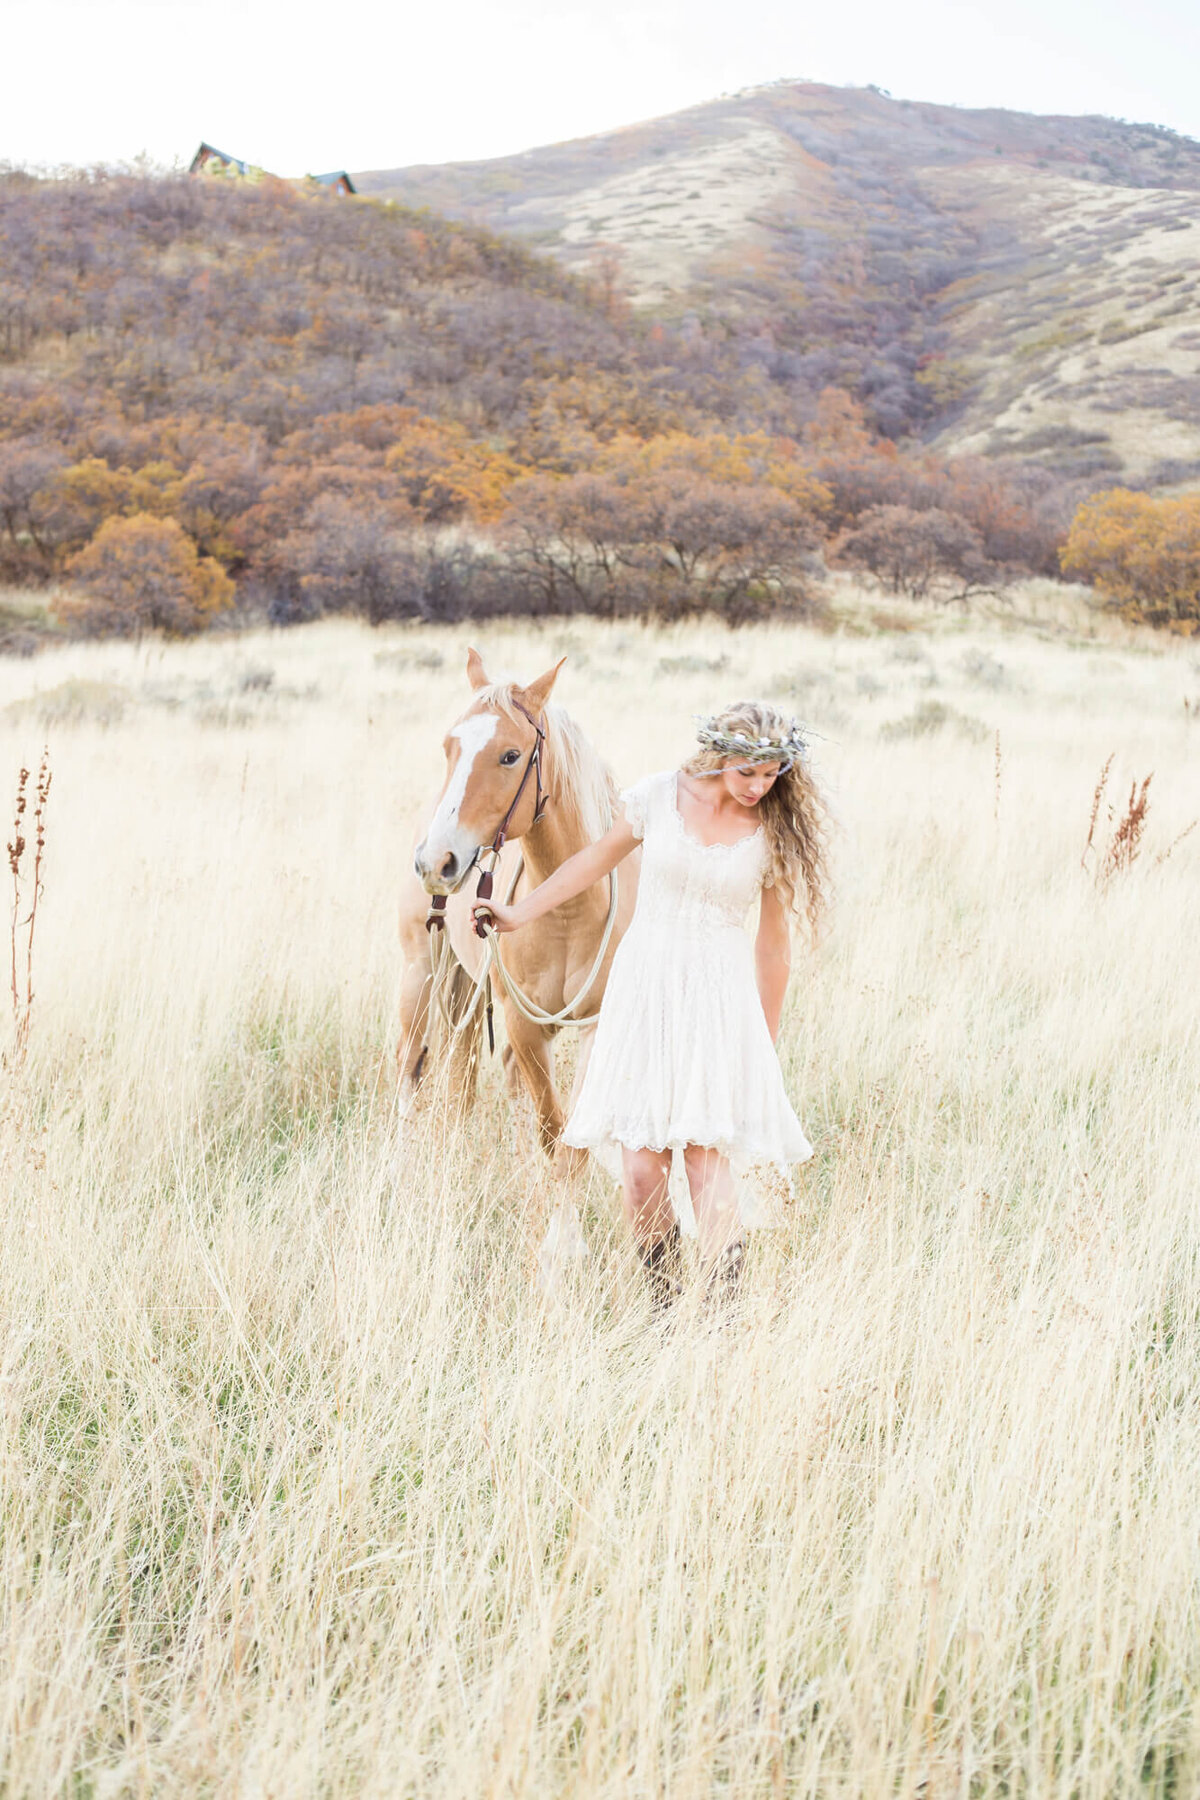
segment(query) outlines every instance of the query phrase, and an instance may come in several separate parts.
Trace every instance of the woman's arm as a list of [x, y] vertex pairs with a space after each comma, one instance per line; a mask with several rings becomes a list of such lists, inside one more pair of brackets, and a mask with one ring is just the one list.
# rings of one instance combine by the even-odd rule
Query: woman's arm
[[763, 1009], [773, 1042], [777, 1040], [791, 965], [790, 933], [786, 913], [776, 887], [762, 888], [755, 952], [757, 985]]
[[498, 932], [509, 932], [534, 921], [545, 913], [573, 898], [604, 877], [637, 846], [638, 842], [627, 820], [621, 819], [600, 839], [588, 845], [564, 862], [546, 880], [515, 904], [508, 905], [495, 901], [480, 901], [472, 909], [472, 917], [489, 917]]

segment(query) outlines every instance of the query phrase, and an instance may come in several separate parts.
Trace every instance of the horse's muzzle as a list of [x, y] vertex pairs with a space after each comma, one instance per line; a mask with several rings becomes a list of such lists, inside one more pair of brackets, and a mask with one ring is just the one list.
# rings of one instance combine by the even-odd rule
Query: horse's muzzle
[[465, 863], [455, 852], [447, 852], [441, 859], [440, 867], [435, 869], [429, 864], [424, 843], [418, 846], [414, 856], [414, 870], [424, 889], [431, 895], [449, 895], [458, 891], [477, 861], [479, 853], [478, 847]]

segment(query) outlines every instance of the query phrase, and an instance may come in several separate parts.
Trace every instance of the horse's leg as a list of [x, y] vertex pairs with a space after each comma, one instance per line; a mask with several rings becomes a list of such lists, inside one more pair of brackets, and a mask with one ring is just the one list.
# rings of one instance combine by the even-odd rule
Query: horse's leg
[[[452, 1028], [466, 1015], [474, 993], [474, 981], [450, 946], [451, 923], [431, 939], [425, 923], [429, 913], [429, 897], [414, 879], [404, 883], [400, 901], [399, 932], [404, 963], [400, 995], [400, 1033], [396, 1056], [401, 1109], [407, 1113], [418, 1091], [436, 1073], [447, 1098], [456, 1106], [468, 1108], [474, 1098], [479, 1046], [479, 1021], [472, 1021], [459, 1033]], [[436, 1001], [432, 971], [435, 957], [440, 963]], [[432, 1016], [436, 1004], [439, 1016]]]
[[[585, 1174], [590, 1157], [590, 1152], [560, 1143], [555, 1152], [556, 1173], [560, 1180], [573, 1184]], [[573, 1110], [583, 1085], [594, 1042], [595, 1026], [586, 1026], [579, 1033], [575, 1069], [567, 1109], [568, 1117]]]
[[506, 1001], [504, 1011], [507, 1036], [520, 1082], [532, 1103], [539, 1142], [550, 1163], [532, 1181], [527, 1216], [530, 1252], [541, 1260], [546, 1247], [546, 1227], [554, 1231], [551, 1194], [557, 1162], [564, 1115], [554, 1079], [554, 1057], [552, 1041], [542, 1029], [526, 1020], [512, 1004]]
[[[553, 1041], [510, 1006], [506, 1008], [506, 1022], [516, 1068], [534, 1106], [542, 1145], [550, 1157], [551, 1197], [545, 1233], [539, 1227], [546, 1208], [537, 1206], [538, 1266], [540, 1283], [547, 1293], [560, 1291], [566, 1271], [587, 1257], [588, 1249], [580, 1221], [580, 1208], [589, 1152], [561, 1142], [565, 1114], [554, 1080]], [[581, 1059], [585, 1067], [591, 1032], [587, 1033]], [[572, 1091], [574, 1096], [583, 1074], [579, 1068]]]
[[[554, 1176], [562, 1195], [575, 1207], [583, 1186], [590, 1159], [590, 1151], [565, 1144], [559, 1139], [553, 1154]], [[594, 1037], [594, 1028], [581, 1031], [574, 1077], [567, 1108], [568, 1117], [573, 1109], [584, 1079]]]
[[472, 1108], [476, 1098], [484, 1025], [480, 999], [470, 974], [455, 962], [448, 979], [446, 1001], [452, 1024], [463, 1028], [451, 1032], [447, 1062], [448, 1098], [461, 1114]]
[[563, 1108], [554, 1082], [553, 1045], [541, 1027], [531, 1023], [510, 1004], [505, 1004], [505, 1018], [507, 1035], [520, 1078], [533, 1104], [541, 1146], [549, 1156], [554, 1157], [564, 1122]]
[[[397, 1077], [402, 1106], [406, 1108], [411, 1104], [422, 1076], [427, 1073], [428, 1057], [427, 1038], [432, 983], [429, 969], [427, 945], [405, 943], [406, 959], [400, 994], [400, 1032], [396, 1052]], [[418, 954], [421, 949], [425, 950], [424, 961]]]
[[511, 1046], [506, 1040], [502, 1045], [500, 1051], [501, 1068], [505, 1087], [510, 1097], [516, 1101], [524, 1091], [519, 1069]]

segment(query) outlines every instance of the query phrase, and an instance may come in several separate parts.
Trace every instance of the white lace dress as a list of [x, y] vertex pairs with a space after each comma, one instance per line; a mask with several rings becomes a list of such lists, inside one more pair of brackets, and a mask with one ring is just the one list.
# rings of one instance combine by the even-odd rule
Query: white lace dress
[[[643, 858], [635, 916], [613, 959], [590, 1060], [563, 1138], [568, 1145], [590, 1149], [616, 1173], [620, 1146], [680, 1150], [687, 1144], [715, 1146], [729, 1158], [739, 1180], [739, 1207], [744, 1225], [774, 1223], [772, 1197], [788, 1186], [787, 1168], [813, 1154], [788, 1097], [757, 989], [753, 944], [744, 927], [767, 870], [762, 829], [733, 845], [703, 845], [687, 829], [678, 808], [676, 771], [646, 777], [620, 796], [632, 829], [643, 842]], [[671, 1196], [685, 1231], [695, 1227], [677, 1157]], [[752, 1177], [766, 1166], [778, 1172], [766, 1185]]]

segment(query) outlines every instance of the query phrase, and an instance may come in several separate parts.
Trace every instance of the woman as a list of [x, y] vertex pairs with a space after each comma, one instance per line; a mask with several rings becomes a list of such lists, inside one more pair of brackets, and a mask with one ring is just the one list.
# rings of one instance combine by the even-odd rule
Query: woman
[[[516, 931], [603, 878], [642, 841], [644, 853], [635, 915], [614, 959], [586, 1073], [563, 1141], [598, 1152], [620, 1149], [624, 1203], [657, 1311], [679, 1293], [680, 1224], [668, 1193], [672, 1153], [681, 1152], [697, 1226], [701, 1263], [710, 1282], [732, 1291], [744, 1260], [744, 1229], [755, 1222], [753, 1201], [739, 1202], [738, 1172], [754, 1163], [786, 1168], [811, 1156], [811, 1148], [785, 1093], [775, 1048], [790, 967], [789, 914], [803, 907], [814, 930], [823, 904], [826, 879], [824, 809], [805, 760], [805, 741], [797, 723], [767, 704], [748, 700], [699, 723], [700, 750], [681, 769], [649, 776], [622, 793], [623, 814], [604, 837], [571, 857], [537, 888], [512, 905], [480, 903], [500, 932]], [[761, 898], [754, 949], [743, 927], [754, 898]]]

